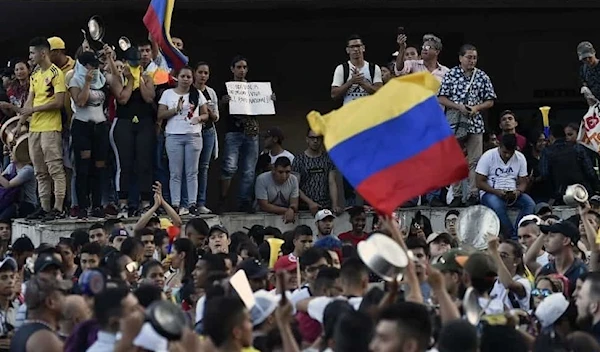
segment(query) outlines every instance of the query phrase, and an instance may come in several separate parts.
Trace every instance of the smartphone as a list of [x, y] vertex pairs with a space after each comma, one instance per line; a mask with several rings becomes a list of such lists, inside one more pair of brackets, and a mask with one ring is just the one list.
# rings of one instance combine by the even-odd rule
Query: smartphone
[[405, 30], [403, 26], [402, 28], [401, 26], [397, 28], [397, 33], [398, 35], [402, 35], [405, 34]]

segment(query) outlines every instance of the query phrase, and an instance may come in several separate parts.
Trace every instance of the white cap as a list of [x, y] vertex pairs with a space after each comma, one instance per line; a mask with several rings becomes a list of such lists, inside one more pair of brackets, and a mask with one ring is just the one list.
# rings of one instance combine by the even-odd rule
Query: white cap
[[276, 309], [279, 302], [279, 297], [264, 290], [259, 290], [254, 293], [255, 303], [250, 312], [253, 326], [256, 326], [264, 322]]
[[147, 322], [143, 325], [141, 330], [134, 340], [133, 345], [149, 351], [158, 352], [168, 352], [168, 340], [157, 333], [150, 323]]
[[334, 214], [330, 211], [332, 210], [324, 209], [319, 211], [318, 211], [315, 216], [315, 222], [321, 221], [322, 220], [328, 217], [331, 217], [336, 218]]
[[527, 221], [535, 221], [535, 222], [538, 226], [542, 224], [543, 224], [543, 220], [538, 216], [533, 214], [531, 214], [522, 217], [518, 224], [518, 227], [520, 227], [522, 223], [526, 222]]
[[540, 303], [535, 311], [535, 315], [540, 322], [542, 328], [546, 328], [551, 326], [565, 313], [569, 306], [569, 302], [562, 293], [553, 293], [544, 299]]

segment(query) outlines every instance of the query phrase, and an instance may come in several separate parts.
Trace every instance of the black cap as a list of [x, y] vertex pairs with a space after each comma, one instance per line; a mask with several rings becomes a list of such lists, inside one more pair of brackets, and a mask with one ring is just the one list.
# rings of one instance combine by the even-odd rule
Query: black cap
[[89, 65], [93, 67], [94, 68], [98, 68], [99, 66], [99, 60], [97, 56], [92, 52], [86, 52], [88, 51], [81, 53], [78, 58], [79, 63], [84, 66]]
[[55, 255], [47, 253], [43, 253], [39, 255], [34, 264], [34, 273], [38, 273], [43, 271], [51, 267], [54, 267], [59, 269], [62, 267], [62, 263], [57, 259]]
[[284, 140], [284, 135], [282, 131], [279, 127], [273, 127], [269, 129], [264, 133], [265, 138], [266, 137], [276, 137], [278, 138], [280, 143]]
[[559, 233], [566, 237], [570, 238], [572, 243], [575, 244], [579, 241], [580, 237], [579, 230], [575, 225], [568, 221], [561, 221], [555, 223], [551, 225], [544, 225], [540, 226], [540, 230], [545, 234], [550, 233]]
[[248, 279], [262, 279], [267, 277], [269, 272], [267, 268], [263, 267], [261, 263], [256, 259], [252, 258], [248, 258], [240, 263], [238, 266], [238, 270], [244, 270]]
[[209, 237], [213, 232], [218, 231], [224, 233], [229, 236], [229, 233], [226, 228], [220, 225], [213, 225], [209, 230]]

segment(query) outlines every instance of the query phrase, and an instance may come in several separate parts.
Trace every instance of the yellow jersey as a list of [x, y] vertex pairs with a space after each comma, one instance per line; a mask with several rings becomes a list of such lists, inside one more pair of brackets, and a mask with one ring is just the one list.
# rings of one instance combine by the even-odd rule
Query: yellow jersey
[[[63, 72], [53, 64], [46, 70], [38, 69], [31, 75], [30, 92], [34, 92], [33, 107], [41, 106], [49, 103], [53, 101], [55, 94], [67, 92]], [[29, 132], [39, 132], [62, 131], [62, 127], [61, 108], [60, 109], [52, 110], [38, 112], [34, 112], [31, 119]]]

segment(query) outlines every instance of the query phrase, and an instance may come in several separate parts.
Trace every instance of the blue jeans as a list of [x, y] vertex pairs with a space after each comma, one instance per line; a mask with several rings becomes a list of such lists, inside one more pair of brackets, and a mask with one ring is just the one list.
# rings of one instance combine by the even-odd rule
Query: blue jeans
[[209, 166], [215, 147], [216, 138], [217, 138], [216, 132], [214, 127], [210, 127], [212, 128], [202, 130], [203, 145], [199, 160], [198, 185], [198, 193], [197, 202], [200, 207], [206, 204], [208, 175]]
[[516, 227], [521, 218], [527, 215], [533, 214], [535, 207], [535, 203], [529, 195], [525, 194], [521, 194], [513, 206], [521, 210], [520, 211], [514, 224], [512, 224], [508, 215], [506, 201], [496, 195], [489, 193], [485, 193], [481, 198], [481, 204], [482, 204], [492, 209], [497, 215], [500, 221], [502, 229], [505, 233], [509, 234], [511, 238], [516, 239]]
[[416, 197], [408, 201], [403, 204], [405, 206], [415, 206], [419, 203], [419, 198], [421, 198], [423, 204], [426, 199], [427, 202], [431, 202], [431, 201], [436, 198], [445, 201], [440, 198], [441, 194], [441, 189], [437, 189], [437, 190], [432, 191], [424, 195]]
[[255, 169], [259, 154], [259, 141], [258, 136], [248, 136], [241, 132], [228, 132], [225, 136], [224, 150], [223, 152], [221, 170], [221, 179], [226, 180], [232, 179], [236, 172], [239, 164], [241, 169], [241, 176], [238, 195], [237, 196], [239, 205], [250, 205], [252, 201], [252, 191], [255, 175]]
[[182, 177], [185, 169], [185, 175], [188, 205], [196, 204], [196, 200], [198, 183], [198, 169], [199, 159], [202, 148], [202, 135], [198, 133], [196, 134], [168, 134], [166, 137], [166, 148], [169, 161], [170, 179], [169, 181], [172, 206], [179, 206], [181, 201], [181, 191]]

